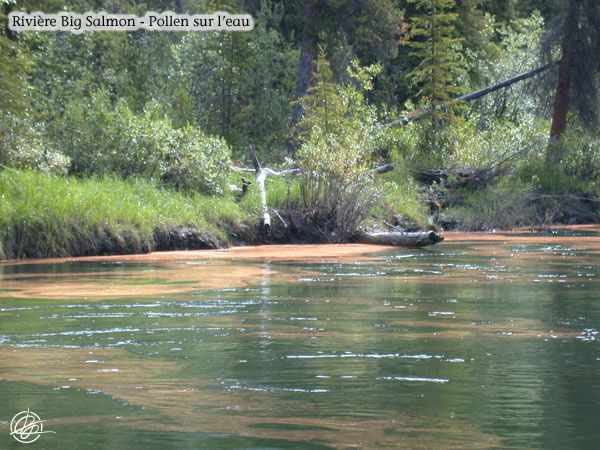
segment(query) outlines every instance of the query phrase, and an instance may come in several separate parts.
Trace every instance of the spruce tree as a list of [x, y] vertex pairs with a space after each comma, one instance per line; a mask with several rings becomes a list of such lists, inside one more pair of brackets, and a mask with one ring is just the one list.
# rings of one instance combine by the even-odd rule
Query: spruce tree
[[455, 97], [464, 92], [464, 87], [460, 84], [464, 82], [465, 72], [465, 64], [462, 54], [462, 40], [458, 35], [456, 25], [459, 16], [455, 11], [455, 0], [410, 0], [416, 7], [417, 14], [408, 20], [411, 25], [412, 38], [408, 44], [411, 48], [411, 54], [420, 62], [408, 75], [413, 85], [417, 88], [416, 99], [422, 106], [431, 107], [439, 105], [447, 105]]

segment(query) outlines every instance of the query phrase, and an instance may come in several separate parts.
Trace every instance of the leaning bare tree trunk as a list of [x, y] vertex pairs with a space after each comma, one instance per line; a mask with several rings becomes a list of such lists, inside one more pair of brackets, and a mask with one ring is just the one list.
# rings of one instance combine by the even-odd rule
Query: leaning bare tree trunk
[[562, 133], [566, 127], [569, 104], [569, 94], [571, 86], [572, 70], [572, 56], [575, 49], [575, 40], [579, 22], [580, 6], [580, 0], [569, 0], [568, 10], [563, 29], [562, 55], [559, 64], [558, 84], [557, 85], [553, 111], [553, 116], [550, 135], [550, 141], [547, 156], [547, 162], [553, 164], [558, 164], [564, 158], [564, 150], [558, 142]]
[[309, 1], [305, 3], [304, 12], [304, 27], [303, 31], [296, 87], [296, 102], [293, 108], [291, 122], [292, 137], [288, 143], [288, 154], [294, 155], [296, 148], [296, 141], [297, 137], [296, 126], [304, 114], [304, 109], [302, 105], [298, 100], [302, 98], [306, 93], [311, 82], [314, 71], [317, 54], [317, 33], [315, 30], [314, 22], [317, 14], [317, 4], [313, 1]]
[[358, 242], [368, 244], [395, 246], [426, 246], [435, 244], [444, 240], [444, 237], [433, 231], [429, 231], [427, 232], [393, 232], [363, 233], [358, 236]]
[[271, 221], [269, 212], [269, 208], [267, 202], [267, 198], [265, 186], [265, 181], [267, 173], [262, 167], [258, 158], [255, 145], [251, 145], [250, 149], [253, 163], [254, 164], [256, 181], [260, 193], [261, 201], [263, 212], [263, 227], [268, 228], [271, 226]]
[[549, 63], [531, 70], [506, 79], [502, 80], [478, 90], [461, 96], [454, 99], [450, 102], [445, 104], [437, 105], [431, 108], [419, 110], [406, 116], [383, 125], [385, 127], [397, 125], [406, 125], [410, 122], [432, 113], [436, 110], [442, 109], [451, 103], [456, 102], [469, 102], [510, 86], [516, 83], [533, 77], [553, 67], [554, 63]]

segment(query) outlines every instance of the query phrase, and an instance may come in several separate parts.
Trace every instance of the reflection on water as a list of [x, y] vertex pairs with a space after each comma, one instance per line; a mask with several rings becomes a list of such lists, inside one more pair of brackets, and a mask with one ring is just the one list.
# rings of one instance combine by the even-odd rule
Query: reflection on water
[[393, 447], [416, 448], [595, 448], [599, 440], [600, 380], [600, 237], [596, 229], [555, 232], [452, 236], [436, 249], [397, 249], [357, 256], [358, 248], [328, 247], [311, 247], [311, 254], [292, 253], [289, 247], [262, 249], [255, 259], [247, 250], [239, 261], [233, 254], [204, 257], [196, 253], [161, 259], [64, 261], [0, 265], [0, 448], [16, 448], [7, 426], [15, 413], [29, 408], [46, 420], [45, 427], [57, 433], [39, 438], [45, 448], [287, 448]]

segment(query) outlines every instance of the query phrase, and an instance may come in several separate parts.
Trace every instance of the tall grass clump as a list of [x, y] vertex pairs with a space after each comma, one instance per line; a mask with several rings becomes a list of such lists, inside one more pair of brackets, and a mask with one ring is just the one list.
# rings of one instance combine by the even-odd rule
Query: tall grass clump
[[155, 231], [183, 227], [189, 227], [201, 231], [217, 241], [227, 241], [226, 229], [233, 227], [246, 215], [234, 201], [225, 198], [186, 194], [161, 188], [149, 181], [137, 179], [124, 180], [112, 177], [79, 179], [48, 174], [32, 171], [1, 171], [0, 176], [0, 258], [11, 258], [145, 252], [155, 248]]

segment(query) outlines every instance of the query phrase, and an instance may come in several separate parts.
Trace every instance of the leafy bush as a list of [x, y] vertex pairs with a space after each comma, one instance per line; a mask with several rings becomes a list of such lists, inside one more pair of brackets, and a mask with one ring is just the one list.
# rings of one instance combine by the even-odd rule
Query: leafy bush
[[541, 223], [545, 223], [544, 217], [530, 200], [531, 186], [527, 183], [522, 182], [518, 179], [505, 179], [499, 184], [480, 191], [465, 191], [464, 203], [460, 206], [452, 207], [445, 211], [447, 220], [457, 223], [460, 229], [471, 230], [488, 230], [497, 228], [510, 229], [515, 227]]
[[337, 241], [346, 239], [366, 216], [377, 199], [377, 191], [374, 187], [369, 169], [374, 147], [374, 136], [377, 130], [375, 109], [365, 104], [364, 92], [372, 88], [371, 79], [379, 70], [378, 66], [361, 68], [355, 60], [348, 72], [353, 83], [342, 85], [333, 83], [331, 68], [322, 55], [317, 62], [316, 82], [304, 99], [305, 115], [300, 124], [301, 132], [301, 145], [297, 155], [299, 164], [303, 170], [300, 183], [301, 196], [304, 207], [314, 222], [320, 224], [333, 233], [330, 239]]
[[116, 108], [112, 107], [108, 94], [101, 90], [86, 99], [76, 99], [69, 103], [57, 134], [57, 141], [71, 159], [71, 172], [77, 174], [90, 174], [101, 175], [114, 173], [124, 177], [138, 176], [162, 179], [167, 183], [183, 189], [191, 189], [206, 192], [221, 192], [221, 179], [229, 163], [230, 149], [222, 139], [205, 135], [199, 130], [190, 126], [179, 129], [174, 129], [169, 118], [158, 115], [151, 104], [143, 114], [136, 115], [123, 103], [119, 103]]
[[28, 84], [28, 79], [32, 65], [29, 54], [3, 35], [0, 35], [0, 93], [0, 152], [0, 165], [14, 167], [28, 167], [46, 171], [64, 172], [68, 164], [68, 158], [47, 146], [43, 139], [43, 126], [34, 122], [36, 118], [33, 113], [31, 103], [33, 91]]
[[0, 112], [0, 165], [16, 168], [34, 168], [43, 172], [66, 173], [70, 160], [63, 154], [49, 147], [44, 138], [43, 131], [38, 126], [31, 124], [29, 118], [20, 118], [7, 111]]
[[544, 119], [536, 119], [532, 116], [527, 116], [518, 124], [510, 120], [500, 119], [493, 120], [486, 127], [481, 127], [477, 115], [463, 120], [456, 120], [453, 125], [432, 133], [430, 125], [418, 121], [412, 122], [405, 126], [391, 127], [380, 134], [378, 145], [386, 147], [392, 161], [418, 168], [459, 167], [479, 169], [492, 166], [501, 162], [508, 158], [513, 162], [526, 159], [530, 157], [543, 158], [547, 148], [549, 123]]
[[421, 228], [425, 228], [428, 224], [427, 217], [428, 213], [426, 205], [422, 201], [418, 186], [416, 182], [410, 175], [406, 167], [402, 166], [398, 166], [395, 170], [387, 173], [376, 178], [380, 192], [379, 199], [372, 212], [374, 216], [384, 219], [392, 223], [400, 219], [405, 222], [411, 222], [417, 225]]
[[582, 129], [578, 126], [571, 126], [566, 130], [561, 139], [561, 145], [568, 146], [563, 163], [565, 172], [575, 178], [590, 182], [595, 188], [600, 188], [600, 127], [590, 130], [586, 130]]
[[[539, 50], [544, 28], [544, 20], [537, 11], [529, 17], [518, 18], [508, 24], [504, 23], [492, 23], [491, 29], [487, 31], [490, 41], [497, 41], [495, 52], [484, 54], [478, 54], [470, 55], [472, 60], [476, 61], [478, 70], [481, 76], [476, 85], [469, 86], [471, 91], [530, 70], [541, 65], [542, 61]], [[494, 120], [499, 119], [519, 123], [523, 121], [529, 121], [539, 107], [536, 96], [532, 95], [532, 87], [539, 83], [539, 78], [521, 82], [486, 96], [471, 104], [481, 127], [490, 126]]]

